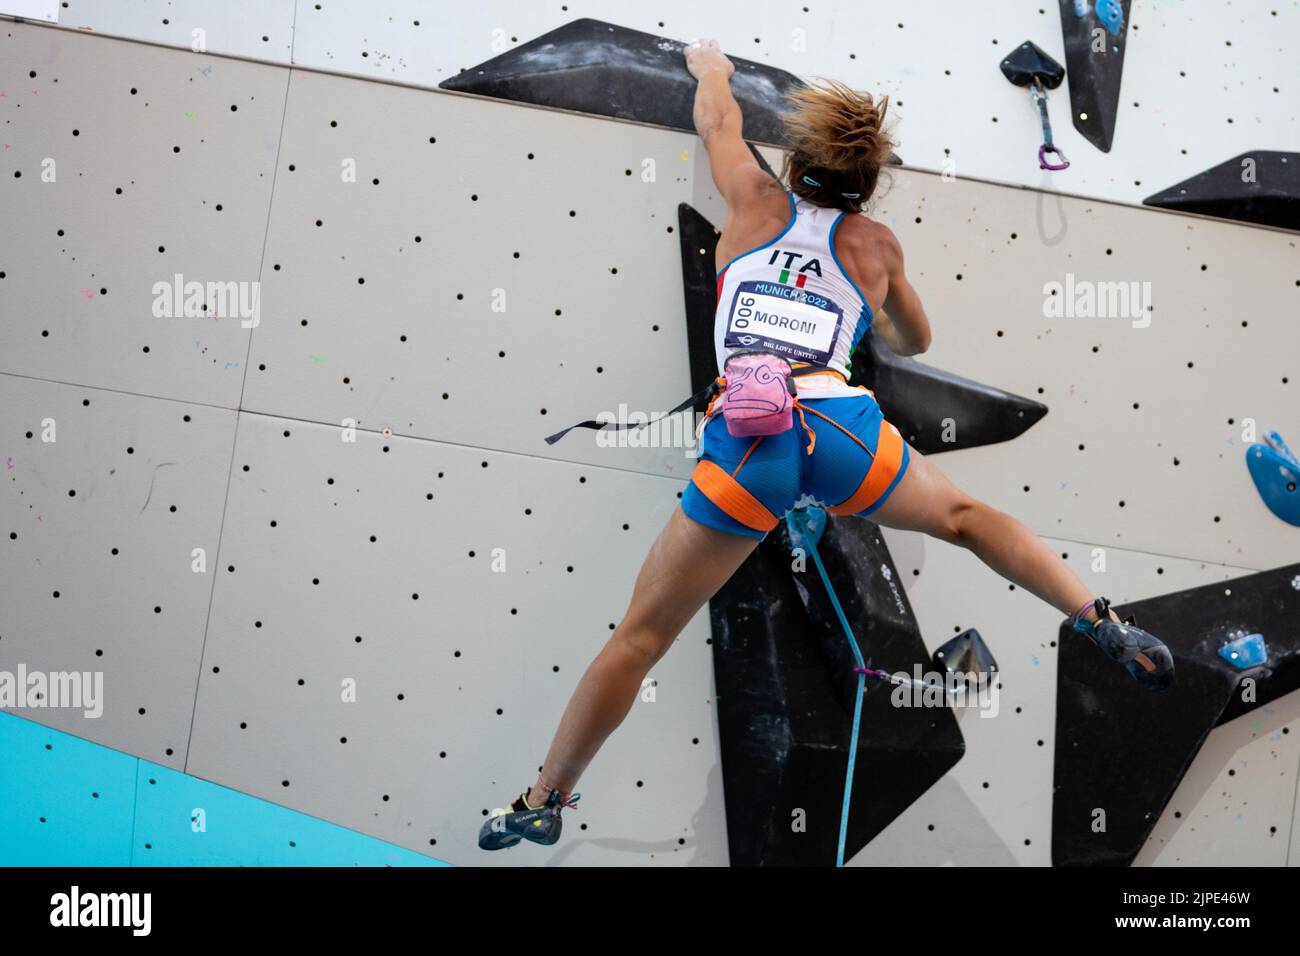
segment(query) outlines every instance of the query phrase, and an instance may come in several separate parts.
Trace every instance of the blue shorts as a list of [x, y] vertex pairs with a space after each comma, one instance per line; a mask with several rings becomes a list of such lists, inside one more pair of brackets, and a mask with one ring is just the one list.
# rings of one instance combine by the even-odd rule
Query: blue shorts
[[[681, 502], [685, 514], [696, 522], [720, 531], [762, 539], [805, 494], [833, 514], [869, 515], [880, 507], [900, 481], [909, 463], [909, 449], [896, 427], [886, 421], [874, 397], [865, 392], [860, 396], [800, 400], [805, 407], [802, 423], [796, 410], [794, 427], [783, 434], [754, 437], [732, 437], [721, 414], [709, 419], [703, 430], [700, 458]], [[805, 422], [816, 438], [809, 437]]]

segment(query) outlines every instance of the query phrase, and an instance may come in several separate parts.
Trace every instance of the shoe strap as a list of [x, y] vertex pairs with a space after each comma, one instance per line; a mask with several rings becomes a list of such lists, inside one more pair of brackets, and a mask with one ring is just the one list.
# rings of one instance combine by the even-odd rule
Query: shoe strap
[[[1070, 620], [1072, 628], [1076, 631], [1089, 634], [1103, 620], [1108, 619], [1109, 601], [1105, 598], [1095, 598], [1089, 600], [1072, 615]], [[1090, 609], [1097, 613], [1097, 621], [1087, 621], [1082, 616]]]

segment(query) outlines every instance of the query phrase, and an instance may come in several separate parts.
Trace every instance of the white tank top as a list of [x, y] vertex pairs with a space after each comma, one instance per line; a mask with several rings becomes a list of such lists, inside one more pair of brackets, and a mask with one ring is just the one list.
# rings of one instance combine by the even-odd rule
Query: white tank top
[[819, 206], [788, 193], [791, 217], [785, 229], [772, 240], [733, 259], [718, 274], [718, 304], [715, 319], [715, 351], [720, 373], [729, 354], [740, 349], [761, 348], [780, 353], [790, 361], [830, 367], [844, 376], [843, 382], [831, 375], [802, 378], [799, 391], [813, 397], [862, 394], [860, 389], [847, 388], [851, 355], [869, 329], [873, 316], [865, 297], [844, 270], [833, 248], [836, 232], [846, 212]]

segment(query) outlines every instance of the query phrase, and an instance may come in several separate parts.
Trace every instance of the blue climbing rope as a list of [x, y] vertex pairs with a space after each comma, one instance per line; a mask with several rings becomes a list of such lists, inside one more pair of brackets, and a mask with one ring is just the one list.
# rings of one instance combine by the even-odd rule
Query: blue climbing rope
[[[856, 662], [857, 684], [853, 720], [838, 839], [836, 866], [843, 867], [851, 792], [859, 739], [860, 721], [867, 668], [858, 644], [817, 550], [810, 523], [802, 526], [802, 540], [813, 558], [829, 597], [847, 638]], [[800, 509], [793, 513], [807, 516], [806, 510]]]

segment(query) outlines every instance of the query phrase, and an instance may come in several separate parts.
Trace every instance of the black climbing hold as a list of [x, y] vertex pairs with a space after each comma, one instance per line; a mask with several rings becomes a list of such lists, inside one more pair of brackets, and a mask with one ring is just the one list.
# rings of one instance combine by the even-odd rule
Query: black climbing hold
[[873, 335], [866, 335], [853, 357], [851, 384], [871, 387], [886, 417], [916, 450], [928, 454], [998, 443], [1016, 438], [1047, 414], [1047, 405], [928, 365], [909, 357], [898, 357]]
[[[1048, 413], [1044, 404], [893, 354], [872, 335], [867, 335], [854, 355], [851, 383], [872, 388], [887, 418], [913, 447], [924, 454], [981, 446], [1009, 440], [1021, 434]], [[714, 252], [719, 234], [707, 220], [686, 203], [678, 208], [691, 380], [696, 391], [705, 387], [718, 373], [714, 348], [713, 326], [717, 292]]]
[[[852, 653], [810, 556], [803, 572], [791, 572], [791, 544], [784, 523], [766, 539], [710, 603], [728, 843], [732, 865], [834, 865], [857, 681]], [[964, 742], [952, 710], [945, 706], [897, 706], [893, 696], [908, 690], [879, 684], [865, 693], [846, 844], [846, 858], [854, 855], [946, 773], [962, 757]], [[831, 518], [817, 548], [863, 651], [875, 667], [892, 671], [928, 666], [925, 646], [878, 527], [863, 518]]]
[[[696, 82], [686, 69], [682, 42], [583, 17], [443, 81], [439, 88], [636, 121], [690, 132], [694, 131], [692, 116]], [[805, 84], [791, 73], [732, 56], [736, 68], [730, 85], [743, 111], [745, 139], [779, 146], [786, 140], [779, 116], [788, 109], [784, 94]]]
[[1296, 230], [1300, 230], [1300, 152], [1257, 150], [1239, 155], [1144, 199], [1146, 205]]
[[[683, 42], [583, 17], [441, 82], [440, 88], [601, 116], [613, 117], [694, 133], [693, 110], [696, 82], [686, 69]], [[787, 142], [780, 116], [789, 109], [785, 95], [807, 84], [787, 71], [729, 55], [735, 69], [730, 86], [743, 114], [742, 136], [748, 141], [783, 147]], [[890, 164], [901, 165], [901, 158], [891, 154]]]
[[[1134, 616], [1143, 628], [1163, 640], [1173, 653], [1178, 677], [1170, 691], [1158, 694], [1145, 690], [1066, 621], [1060, 627], [1055, 748], [1052, 858], [1055, 865], [1129, 865], [1134, 860], [1210, 731], [1300, 687], [1300, 633], [1294, 625], [1300, 614], [1300, 563], [1114, 608], [1121, 617]], [[1222, 646], [1250, 634], [1261, 634], [1270, 654], [1266, 666], [1241, 671], [1218, 653]], [[1097, 828], [1099, 810], [1105, 813], [1105, 829]]]
[[1016, 86], [1027, 87], [1038, 81], [1048, 89], [1056, 89], [1065, 77], [1064, 67], [1031, 41], [1025, 41], [1012, 53], [1001, 61], [1001, 69], [1005, 76]]
[[1073, 122], [1080, 134], [1103, 152], [1109, 152], [1115, 132], [1131, 0], [1059, 0]]
[[[698, 391], [719, 376], [713, 331], [717, 297], [716, 263], [715, 254], [719, 233], [709, 221], [688, 204], [682, 203], [678, 206], [678, 230], [683, 274], [688, 354], [692, 391]], [[702, 402], [697, 411], [705, 411]]]
[[998, 666], [991, 652], [976, 629], [967, 629], [948, 641], [934, 652], [933, 662], [936, 669], [944, 670], [951, 674], [979, 675], [988, 680], [998, 671]]

